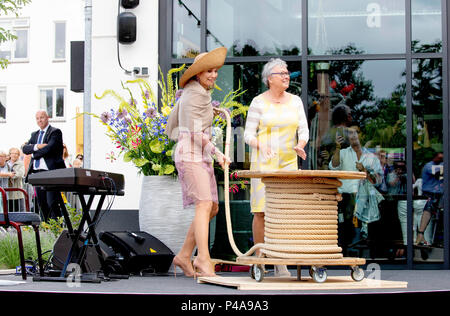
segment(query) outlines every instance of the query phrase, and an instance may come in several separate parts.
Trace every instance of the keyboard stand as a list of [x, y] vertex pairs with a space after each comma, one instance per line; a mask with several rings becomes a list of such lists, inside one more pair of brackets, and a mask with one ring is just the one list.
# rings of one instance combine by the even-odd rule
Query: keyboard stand
[[[74, 192], [78, 194], [82, 208], [82, 218], [78, 228], [74, 230], [67, 210], [61, 198], [60, 204], [62, 211], [72, 243], [62, 270], [59, 277], [51, 276], [35, 276], [32, 281], [78, 282], [76, 281], [83, 282], [100, 283], [101, 279], [98, 277], [98, 273], [86, 273], [85, 259], [86, 251], [88, 246], [94, 245], [101, 265], [102, 271], [105, 272], [106, 264], [99, 243], [95, 229], [96, 224], [106, 197], [106, 193], [91, 193], [89, 194]], [[95, 195], [101, 195], [93, 217], [91, 218], [90, 212]], [[81, 247], [78, 244], [85, 224], [87, 224], [87, 235]], [[75, 263], [78, 271], [75, 271], [76, 275], [71, 270], [69, 274], [67, 274], [67, 270], [70, 264]], [[89, 197], [88, 201], [86, 202], [84, 195], [88, 195]], [[78, 272], [84, 271], [84, 273], [79, 274]]]

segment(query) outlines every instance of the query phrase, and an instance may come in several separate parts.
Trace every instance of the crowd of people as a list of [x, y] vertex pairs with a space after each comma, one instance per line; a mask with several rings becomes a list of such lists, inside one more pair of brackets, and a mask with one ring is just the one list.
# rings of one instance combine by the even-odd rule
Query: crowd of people
[[[25, 189], [29, 196], [30, 202], [30, 207], [37, 209], [37, 204], [34, 200], [35, 196], [35, 189], [25, 181], [30, 166], [31, 155], [27, 155], [18, 147], [12, 147], [8, 151], [0, 150], [0, 187], [5, 188], [16, 188]], [[6, 192], [8, 212], [25, 211], [25, 199], [22, 192], [12, 191], [13, 192]], [[66, 168], [81, 168], [83, 165], [83, 155], [81, 154], [76, 155], [75, 159], [71, 160], [70, 155], [65, 144], [63, 157]], [[3, 211], [3, 203], [0, 203], [0, 210]]]
[[[367, 172], [367, 178], [363, 180], [342, 180], [342, 185], [338, 190], [342, 195], [342, 199], [339, 203], [339, 238], [345, 252], [348, 247], [368, 238], [368, 230], [369, 224], [380, 220], [382, 207], [397, 211], [404, 243], [406, 245], [407, 226], [406, 204], [407, 194], [407, 174], [406, 161], [402, 159], [401, 155], [389, 153], [381, 148], [375, 152], [360, 144], [359, 129], [352, 122], [351, 111], [348, 106], [342, 104], [333, 108], [332, 119], [333, 126], [323, 138], [321, 143], [319, 159], [323, 169]], [[425, 233], [431, 218], [441, 208], [443, 189], [443, 152], [436, 152], [432, 160], [424, 165], [420, 178], [415, 179], [414, 174], [412, 181], [415, 191], [413, 199], [415, 245], [428, 245], [432, 243], [432, 235]], [[398, 255], [402, 255], [405, 251], [400, 251]]]

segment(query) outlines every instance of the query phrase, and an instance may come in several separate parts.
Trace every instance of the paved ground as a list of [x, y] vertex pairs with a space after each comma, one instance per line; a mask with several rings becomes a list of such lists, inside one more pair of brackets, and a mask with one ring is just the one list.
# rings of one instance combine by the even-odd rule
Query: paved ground
[[[21, 277], [14, 275], [0, 275], [0, 301], [5, 302], [11, 299], [20, 298], [21, 300], [43, 302], [54, 300], [60, 302], [67, 298], [70, 302], [95, 302], [97, 307], [107, 304], [111, 307], [120, 302], [128, 304], [163, 304], [168, 311], [197, 311], [201, 308], [213, 308], [211, 304], [215, 304], [215, 312], [240, 312], [244, 309], [264, 308], [260, 304], [266, 304], [266, 312], [288, 306], [292, 308], [302, 300], [311, 304], [319, 304], [320, 308], [326, 308], [328, 304], [320, 305], [324, 300], [330, 303], [332, 299], [336, 299], [341, 303], [359, 304], [367, 301], [374, 308], [382, 307], [382, 303], [388, 299], [400, 303], [405, 299], [409, 305], [415, 302], [416, 297], [421, 301], [434, 304], [448, 302], [450, 295], [450, 270], [381, 270], [379, 275], [382, 281], [401, 281], [408, 282], [407, 288], [401, 289], [316, 290], [242, 291], [232, 287], [228, 287], [211, 284], [199, 284], [196, 280], [178, 275], [176, 278], [172, 275], [156, 276], [152, 275], [142, 276], [133, 276], [128, 279], [105, 281], [98, 283], [89, 283], [71, 284], [64, 282], [36, 282], [30, 277], [23, 284]], [[249, 277], [248, 272], [219, 272], [221, 277], [230, 277], [234, 276]], [[347, 270], [328, 270], [328, 276], [345, 276], [349, 274]], [[308, 271], [302, 271], [302, 277], [307, 277]], [[430, 301], [425, 297], [434, 297]], [[9, 282], [17, 284], [7, 284]]]

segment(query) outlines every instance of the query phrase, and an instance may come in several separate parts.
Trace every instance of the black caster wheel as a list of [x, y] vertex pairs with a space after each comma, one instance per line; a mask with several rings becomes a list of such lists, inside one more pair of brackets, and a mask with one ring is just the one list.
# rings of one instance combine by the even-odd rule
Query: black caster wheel
[[327, 272], [325, 268], [321, 267], [313, 267], [312, 270], [312, 276], [313, 280], [317, 283], [322, 283], [326, 281], [327, 277]]
[[263, 266], [259, 264], [254, 264], [251, 269], [252, 278], [254, 278], [257, 282], [261, 282], [264, 278], [264, 274], [265, 274]]
[[359, 267], [352, 267], [351, 276], [353, 280], [358, 282], [363, 280], [365, 278], [365, 274], [363, 269]]

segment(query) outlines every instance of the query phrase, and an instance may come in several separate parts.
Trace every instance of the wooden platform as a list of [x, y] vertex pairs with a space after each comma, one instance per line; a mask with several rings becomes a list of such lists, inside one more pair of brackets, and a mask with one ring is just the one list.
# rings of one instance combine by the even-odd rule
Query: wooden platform
[[241, 170], [237, 172], [237, 176], [245, 178], [263, 178], [267, 177], [294, 178], [322, 177], [327, 178], [352, 179], [363, 179], [367, 176], [365, 172], [349, 171], [320, 170], [301, 170], [287, 171], [285, 170], [267, 171]]
[[337, 290], [344, 289], [382, 289], [407, 288], [408, 283], [401, 281], [388, 281], [369, 279], [365, 279], [359, 282], [353, 281], [350, 276], [329, 276], [326, 282], [322, 283], [317, 283], [308, 277], [302, 277], [302, 281], [298, 281], [296, 277], [283, 278], [275, 277], [266, 277], [263, 282], [257, 282], [249, 276], [235, 277], [225, 277], [218, 276], [214, 277], [198, 277], [198, 283], [205, 283], [218, 285], [222, 286], [233, 287], [239, 290]]
[[242, 257], [237, 257], [236, 262], [238, 264], [249, 264], [247, 265], [256, 264], [281, 265], [286, 265], [309, 266], [355, 266], [364, 265], [367, 261], [363, 258], [346, 257], [339, 259], [286, 259], [272, 258], [249, 256], [240, 256]]

